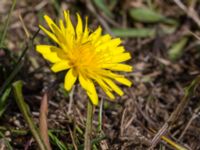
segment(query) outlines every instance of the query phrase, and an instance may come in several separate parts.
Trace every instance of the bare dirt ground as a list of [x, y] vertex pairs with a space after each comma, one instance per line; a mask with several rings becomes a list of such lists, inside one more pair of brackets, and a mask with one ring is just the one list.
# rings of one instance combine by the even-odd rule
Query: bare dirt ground
[[[117, 97], [115, 102], [110, 102], [101, 90], [99, 96], [101, 100], [101, 104], [95, 110], [93, 134], [94, 144], [93, 149], [112, 150], [134, 150], [157, 149], [161, 150], [170, 149], [177, 149], [181, 150], [186, 149], [196, 150], [200, 149], [200, 119], [199, 115], [200, 105], [199, 85], [200, 53], [200, 31], [200, 2], [195, 0], [191, 1], [167, 0], [127, 0], [123, 1], [117, 0], [105, 1], [105, 4], [100, 0], [67, 0], [59, 1], [37, 0], [33, 1], [29, 0], [21, 0], [17, 2], [13, 12], [12, 12], [4, 45], [0, 50], [0, 87], [6, 80], [15, 67], [15, 63], [20, 54], [29, 41], [28, 36], [32, 36], [37, 32], [39, 23], [45, 25], [43, 15], [47, 14], [55, 20], [62, 17], [63, 10], [70, 10], [71, 16], [74, 23], [76, 22], [76, 12], [80, 13], [82, 17], [89, 16], [89, 28], [94, 31], [100, 24], [103, 28], [105, 33], [108, 32], [121, 36], [123, 40], [123, 44], [131, 54], [133, 58], [127, 63], [134, 66], [134, 71], [126, 76], [135, 84], [130, 88], [122, 87], [125, 92], [124, 97]], [[24, 84], [23, 89], [23, 94], [25, 99], [34, 118], [35, 124], [39, 123], [39, 116], [40, 102], [45, 91], [48, 91], [49, 100], [48, 115], [48, 127], [53, 135], [50, 139], [51, 143], [53, 149], [66, 149], [58, 146], [60, 142], [65, 145], [67, 149], [81, 149], [84, 139], [85, 119], [86, 113], [87, 97], [79, 85], [76, 85], [70, 94], [63, 90], [63, 74], [55, 74], [51, 72], [49, 68], [50, 64], [42, 59], [42, 58], [35, 50], [35, 46], [30, 46], [23, 60], [23, 65], [21, 69], [16, 75], [12, 82], [18, 80], [22, 80]], [[24, 149], [28, 150], [33, 149], [37, 149], [37, 145], [32, 136], [19, 110], [11, 92], [8, 98], [5, 111], [0, 117], [0, 148], [6, 149], [8, 141], [12, 148], [18, 150]], [[0, 29], [2, 29], [12, 4], [12, 0], [0, 0]], [[50, 43], [49, 39], [40, 31], [34, 40], [34, 45], [41, 43]], [[133, 10], [137, 8], [147, 8], [154, 11], [157, 14], [150, 14], [141, 10], [137, 15]], [[98, 124], [98, 115], [101, 111], [102, 117], [102, 128], [101, 132], [97, 132]], [[164, 18], [159, 19], [159, 15], [164, 16]], [[144, 14], [148, 14], [146, 19]]]

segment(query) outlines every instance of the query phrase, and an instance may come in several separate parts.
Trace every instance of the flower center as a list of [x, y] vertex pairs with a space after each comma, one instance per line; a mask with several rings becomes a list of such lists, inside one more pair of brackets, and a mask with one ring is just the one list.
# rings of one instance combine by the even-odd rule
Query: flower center
[[75, 68], [77, 72], [80, 72], [93, 69], [97, 67], [98, 67], [98, 63], [99, 57], [96, 52], [94, 46], [90, 43], [92, 42], [87, 42], [82, 44], [82, 43], [77, 45], [74, 49], [70, 51], [71, 53], [69, 55], [70, 65]]

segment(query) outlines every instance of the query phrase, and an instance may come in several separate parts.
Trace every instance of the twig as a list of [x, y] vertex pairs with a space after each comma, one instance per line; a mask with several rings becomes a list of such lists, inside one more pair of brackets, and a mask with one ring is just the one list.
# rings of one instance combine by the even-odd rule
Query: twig
[[102, 97], [100, 104], [99, 110], [98, 121], [98, 130], [100, 134], [102, 131], [102, 120], [103, 106], [104, 100]]
[[30, 38], [30, 34], [22, 18], [21, 13], [19, 13], [19, 18], [21, 22], [22, 27], [28, 39]]
[[187, 130], [190, 126], [193, 120], [194, 120], [200, 115], [198, 114], [200, 109], [200, 105], [198, 105], [198, 106], [194, 111], [193, 115], [192, 116], [188, 122], [186, 126], [181, 134], [178, 139], [180, 140], [184, 135], [185, 134]]
[[157, 144], [161, 138], [165, 133], [167, 133], [170, 128], [171, 125], [177, 120], [184, 110], [184, 109], [187, 105], [190, 99], [190, 95], [191, 97], [192, 95], [196, 89], [197, 85], [198, 86], [200, 82], [200, 76], [197, 76], [188, 87], [185, 88], [185, 94], [181, 101], [173, 112], [170, 116], [166, 122], [154, 137], [152, 140], [151, 145], [152, 146], [148, 149], [153, 149]]
[[75, 86], [74, 85], [69, 95], [69, 105], [67, 115], [68, 113], [68, 115], [72, 113], [72, 110], [73, 98]]
[[126, 111], [126, 107], [123, 111], [121, 120], [120, 129], [120, 136], [123, 136], [124, 130], [123, 124], [124, 124], [125, 117]]
[[43, 97], [41, 101], [40, 111], [39, 120], [39, 124], [40, 134], [43, 140], [46, 145], [48, 150], [51, 150], [51, 148], [48, 135], [48, 124], [47, 120], [48, 108], [48, 96], [46, 92], [43, 96]]
[[196, 21], [196, 23], [200, 28], [200, 20], [198, 15], [192, 6], [188, 9], [180, 0], [174, 0], [174, 1], [186, 14], [194, 20], [195, 23]]
[[86, 0], [87, 8], [90, 9], [88, 10], [92, 12], [92, 14], [94, 14], [105, 29], [108, 33], [112, 35], [112, 32], [109, 26], [104, 20], [96, 11], [93, 5], [92, 4], [91, 0]]
[[75, 150], [78, 150], [74, 137], [72, 132], [69, 126], [68, 125], [68, 130], [69, 130], [72, 141], [72, 143], [74, 147]]

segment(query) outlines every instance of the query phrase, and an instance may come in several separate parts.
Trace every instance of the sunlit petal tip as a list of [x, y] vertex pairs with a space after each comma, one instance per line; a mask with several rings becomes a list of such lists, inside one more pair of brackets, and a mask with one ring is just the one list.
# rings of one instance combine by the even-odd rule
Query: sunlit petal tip
[[70, 13], [69, 10], [65, 10], [64, 12], [64, 16], [66, 16], [66, 18], [69, 14]]
[[111, 93], [112, 92], [106, 91], [106, 93], [110, 100], [113, 101], [115, 100], [115, 96]]
[[76, 30], [77, 38], [81, 38], [79, 37], [81, 36], [83, 31], [83, 27], [82, 20], [79, 14], [77, 13], [76, 12], [77, 18], [77, 23]]
[[36, 50], [37, 52], [42, 53], [42, 50], [41, 45], [36, 45]]
[[39, 25], [39, 27], [42, 31], [44, 27], [41, 25]]
[[45, 28], [41, 25], [39, 25], [39, 28], [47, 35], [55, 42], [59, 44], [60, 43], [55, 35], [51, 32]]
[[65, 77], [64, 86], [64, 88], [68, 91], [70, 91], [72, 88], [77, 79], [77, 75], [73, 69], [70, 69], [67, 73]]
[[127, 65], [127, 67], [123, 70], [126, 72], [132, 72], [133, 71], [133, 67], [129, 65]]
[[52, 20], [48, 15], [44, 15], [44, 18], [48, 25], [49, 24], [53, 21]]
[[134, 68], [135, 67], [131, 66], [130, 72], [133, 72]]
[[88, 25], [88, 16], [86, 16], [85, 19], [85, 24], [84, 33], [85, 37], [88, 36], [89, 32]]
[[93, 104], [93, 105], [97, 106], [98, 104], [98, 100], [99, 102], [97, 94], [92, 94], [88, 92], [87, 93], [87, 94]]
[[129, 80], [128, 81], [130, 82], [127, 82], [127, 86], [130, 87], [131, 87], [133, 83]]

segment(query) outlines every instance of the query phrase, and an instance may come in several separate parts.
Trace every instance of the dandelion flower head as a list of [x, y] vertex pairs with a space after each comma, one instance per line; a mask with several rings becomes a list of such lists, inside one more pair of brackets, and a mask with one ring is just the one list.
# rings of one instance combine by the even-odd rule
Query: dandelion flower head
[[116, 83], [117, 82], [127, 86], [131, 86], [131, 82], [122, 75], [115, 72], [131, 72], [133, 67], [122, 62], [129, 60], [131, 57], [129, 53], [125, 51], [124, 47], [120, 45], [121, 43], [120, 38], [113, 38], [108, 34], [102, 35], [102, 28], [98, 27], [94, 32], [90, 32], [88, 26], [87, 17], [85, 20], [84, 26], [81, 17], [77, 12], [77, 24], [78, 25], [74, 26], [71, 21], [69, 11], [64, 11], [64, 21], [60, 19], [57, 26], [55, 23], [49, 16], [45, 15], [44, 18], [46, 22], [50, 29], [50, 31], [40, 25], [41, 30], [55, 42], [57, 46], [51, 45], [37, 45], [36, 50], [47, 60], [52, 63], [51, 70], [56, 73], [62, 71], [67, 70], [64, 81], [64, 88], [68, 91], [70, 91], [77, 80], [79, 81], [82, 88], [84, 89], [94, 105], [98, 105], [98, 95], [95, 86], [96, 83], [101, 87], [106, 94], [111, 100], [115, 99], [113, 91], [122, 97], [123, 92], [120, 88]]

